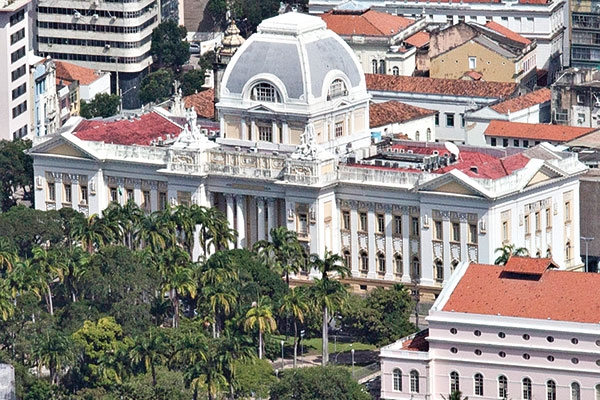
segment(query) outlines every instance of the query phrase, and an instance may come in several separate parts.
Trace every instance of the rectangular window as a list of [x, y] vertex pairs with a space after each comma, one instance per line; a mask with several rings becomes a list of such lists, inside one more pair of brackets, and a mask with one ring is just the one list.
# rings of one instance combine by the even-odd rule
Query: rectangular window
[[116, 187], [110, 187], [109, 192], [110, 190], [110, 201], [113, 202], [118, 202], [118, 191]]
[[469, 69], [476, 69], [477, 67], [477, 58], [473, 56], [469, 56], [468, 59]]
[[10, 36], [11, 45], [13, 45], [24, 38], [25, 36], [25, 28], [23, 28], [18, 31], [14, 33]]
[[395, 215], [394, 218], [394, 234], [398, 236], [401, 236], [402, 234], [402, 216], [398, 215]]
[[419, 218], [417, 217], [411, 217], [411, 236], [418, 237], [420, 232], [419, 231]]
[[384, 215], [382, 214], [377, 214], [377, 228], [379, 233], [384, 233], [385, 231], [385, 226]]
[[343, 136], [344, 132], [343, 126], [344, 128], [344, 123], [342, 122], [336, 122], [335, 125], [335, 138]]
[[81, 186], [80, 187], [80, 204], [81, 204], [85, 205], [88, 204], [88, 187], [83, 185]]
[[161, 210], [165, 210], [167, 207], [167, 193], [165, 192], [159, 192], [158, 195], [158, 201], [159, 209]]
[[477, 244], [477, 225], [475, 224], [469, 224], [469, 243], [473, 244]]
[[442, 225], [442, 221], [440, 221], [436, 220], [435, 222], [434, 220], [434, 236], [436, 240], [443, 240], [443, 234]]
[[25, 56], [25, 46], [23, 46], [11, 54], [11, 63], [13, 63], [22, 58]]
[[343, 211], [342, 214], [342, 229], [346, 230], [350, 230], [350, 212], [348, 211]]
[[447, 113], [445, 114], [446, 118], [446, 127], [454, 127], [454, 113]]
[[505, 139], [507, 138], [503, 139], [503, 147], [508, 147], [509, 145], [509, 139]]
[[460, 225], [458, 222], [454, 222], [451, 224], [452, 228], [452, 241], [456, 242], [460, 242]]
[[519, 139], [514, 139], [513, 142], [513, 146], [515, 147], [519, 147]]
[[47, 195], [48, 201], [54, 202], [56, 200], [55, 183], [53, 182], [48, 182], [48, 197]]
[[308, 217], [306, 213], [299, 213], [298, 216], [298, 224], [297, 231], [299, 236], [304, 237], [308, 236]]
[[367, 231], [367, 214], [364, 212], [360, 212], [359, 215], [360, 230], [363, 231]]
[[439, 114], [440, 113], [436, 113], [435, 116], [434, 120], [435, 126], [439, 126], [440, 125]]
[[539, 211], [535, 213], [535, 228], [536, 232], [542, 231], [541, 230], [541, 216]]
[[27, 110], [27, 101], [24, 101], [24, 102], [20, 104], [12, 109], [12, 115], [13, 119], [22, 114]]
[[460, 115], [460, 119], [461, 127], [464, 128], [466, 123], [465, 120], [464, 114], [462, 112]]
[[151, 206], [151, 202], [150, 191], [146, 191], [143, 191], [143, 202], [142, 207], [146, 210], [150, 210]]
[[258, 125], [259, 141], [273, 142], [273, 135], [272, 126], [264, 126], [260, 125], [259, 127]]
[[509, 234], [508, 221], [503, 221], [502, 224], [502, 238], [503, 242], [505, 242], [509, 241]]
[[13, 26], [24, 19], [25, 15], [25, 10], [23, 9], [14, 14], [10, 17], [10, 26]]
[[127, 201], [133, 201], [134, 199], [134, 193], [133, 189], [127, 189], [126, 191]]
[[495, 146], [493, 147], [497, 146], [497, 139], [495, 138], [491, 138], [491, 146]]
[[524, 218], [524, 222], [523, 220], [524, 226], [525, 234], [528, 235], [531, 233], [530, 230], [530, 220], [529, 215], [525, 215]]
[[529, 141], [525, 139], [523, 141], [523, 147], [528, 148], [529, 146]]
[[72, 188], [71, 184], [67, 183], [65, 183], [64, 186], [64, 199], [63, 203], [71, 203], [72, 201]]
[[550, 228], [552, 226], [551, 213], [550, 208], [546, 208], [545, 211], [545, 216], [546, 228]]
[[565, 221], [571, 221], [571, 203], [572, 202], [568, 201], [566, 202], [565, 203], [565, 208], [564, 206], [565, 212], [565, 213], [564, 217]]
[[16, 88], [12, 90], [12, 100], [14, 100], [19, 97], [25, 93], [27, 84], [25, 83], [23, 83]]

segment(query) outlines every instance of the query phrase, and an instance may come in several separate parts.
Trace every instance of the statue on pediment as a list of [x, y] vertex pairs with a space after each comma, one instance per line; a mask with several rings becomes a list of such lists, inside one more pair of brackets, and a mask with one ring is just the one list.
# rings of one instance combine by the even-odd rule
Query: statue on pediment
[[313, 161], [317, 159], [317, 155], [318, 149], [316, 142], [316, 137], [313, 123], [308, 123], [306, 126], [304, 131], [300, 138], [301, 142], [292, 155], [293, 158], [301, 160], [309, 161]]

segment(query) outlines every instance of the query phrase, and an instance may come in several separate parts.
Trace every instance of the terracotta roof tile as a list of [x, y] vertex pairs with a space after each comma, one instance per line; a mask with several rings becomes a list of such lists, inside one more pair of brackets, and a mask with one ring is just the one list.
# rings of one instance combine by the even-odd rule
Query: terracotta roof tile
[[484, 25], [487, 27], [511, 40], [525, 45], [529, 45], [532, 41], [511, 30], [493, 21], [489, 21]]
[[481, 79], [483, 76], [483, 74], [479, 72], [470, 70], [472, 71], [467, 71], [463, 76], [464, 78], [468, 78], [474, 80], [481, 80]]
[[57, 80], [62, 80], [71, 82], [77, 80], [80, 85], [88, 85], [99, 79], [99, 77], [95, 70], [89, 68], [83, 67], [63, 61], [54, 61], [56, 66], [56, 74]]
[[559, 142], [564, 142], [569, 141], [596, 131], [596, 128], [575, 127], [559, 125], [539, 124], [531, 124], [506, 121], [492, 120], [484, 132], [485, 136], [528, 139], [540, 141]]
[[531, 107], [535, 105], [542, 104], [551, 100], [551, 90], [548, 88], [543, 88], [524, 95], [502, 102], [490, 107], [493, 110], [499, 113], [504, 114], [521, 110]]
[[152, 112], [130, 120], [127, 119], [115, 121], [99, 120], [83, 120], [77, 127], [74, 133], [80, 140], [95, 141], [99, 141], [112, 144], [131, 145], [140, 145], [149, 146], [151, 141], [160, 137], [165, 138], [167, 133], [176, 137], [181, 133], [182, 127], [172, 122], [156, 113]]
[[212, 119], [214, 118], [214, 89], [209, 89], [204, 91], [203, 91], [183, 98], [186, 108], [194, 107], [195, 111], [197, 115], [203, 118]]
[[512, 274], [503, 274], [504, 268], [500, 266], [477, 264], [471, 264], [449, 297], [442, 311], [515, 317], [598, 324], [600, 320], [600, 307], [590, 305], [589, 300], [600, 297], [600, 274], [547, 269], [536, 279]]
[[550, 268], [557, 268], [556, 266], [550, 258], [535, 258], [515, 256], [511, 256], [504, 267], [504, 272], [508, 272], [517, 274], [536, 275], [540, 275]]
[[355, 35], [378, 36], [383, 36], [387, 37], [392, 36], [414, 23], [415, 20], [382, 12], [370, 10], [358, 12], [348, 12], [332, 10], [320, 16], [326, 22], [327, 27], [339, 35]]
[[448, 95], [506, 99], [514, 95], [518, 89], [518, 84], [514, 83], [493, 82], [435, 78], [419, 77], [399, 76], [376, 74], [365, 74], [367, 89], [371, 91], [387, 91], [413, 93], [447, 94]]
[[408, 104], [396, 101], [390, 101], [382, 103], [371, 103], [370, 108], [370, 127], [372, 128], [394, 123], [401, 123], [417, 119], [436, 114], [437, 110], [431, 110], [413, 106]]
[[420, 31], [404, 40], [406, 44], [407, 43], [415, 47], [420, 48], [424, 46], [429, 43], [430, 39], [430, 34], [424, 31]]

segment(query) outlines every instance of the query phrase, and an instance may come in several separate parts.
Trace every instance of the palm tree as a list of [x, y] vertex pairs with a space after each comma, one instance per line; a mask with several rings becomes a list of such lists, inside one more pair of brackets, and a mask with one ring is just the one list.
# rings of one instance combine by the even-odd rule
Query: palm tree
[[184, 251], [177, 247], [169, 249], [164, 253], [160, 270], [162, 277], [162, 294], [168, 293], [173, 305], [173, 327], [176, 328], [179, 326], [179, 321], [180, 295], [189, 295], [194, 299], [196, 295], [196, 283], [194, 277], [194, 272], [192, 265], [189, 261], [189, 256]]
[[37, 359], [39, 369], [43, 366], [47, 367], [49, 371], [51, 379], [51, 383], [56, 386], [59, 382], [59, 375], [62, 370], [69, 366], [70, 363], [74, 361], [73, 344], [70, 337], [58, 331], [47, 331], [41, 333], [37, 339], [36, 337], [33, 356]]
[[87, 272], [87, 268], [90, 261], [90, 255], [80, 247], [75, 247], [70, 249], [66, 249], [62, 252], [63, 254], [62, 259], [64, 260], [65, 270], [64, 282], [66, 288], [70, 293], [72, 302], [76, 302], [79, 289], [79, 284]]
[[14, 314], [15, 306], [11, 293], [10, 288], [6, 280], [2, 280], [0, 283], [0, 316], [4, 322]]
[[290, 273], [296, 273], [300, 271], [302, 265], [305, 261], [306, 255], [304, 249], [298, 240], [297, 233], [289, 230], [285, 226], [273, 228], [270, 230], [271, 241], [266, 240], [262, 240], [255, 243], [254, 250], [258, 252], [275, 271], [284, 274], [288, 287], [290, 286], [289, 277]]
[[303, 324], [305, 314], [309, 312], [309, 305], [308, 298], [303, 287], [294, 287], [289, 292], [284, 295], [281, 301], [280, 312], [286, 315], [290, 315], [293, 317], [294, 329], [294, 350], [293, 365], [295, 369], [297, 365], [297, 351], [299, 342], [298, 337], [298, 322]]
[[216, 208], [209, 208], [197, 206], [191, 210], [195, 220], [199, 227], [199, 243], [205, 257], [216, 251], [228, 249], [230, 243], [235, 242], [237, 234], [235, 230], [232, 230], [226, 217], [221, 211]]
[[76, 220], [72, 230], [73, 239], [79, 241], [84, 249], [91, 254], [101, 246], [111, 242], [115, 236], [115, 229], [110, 224], [108, 220], [101, 218], [96, 214], [93, 214], [86, 219]]
[[468, 397], [462, 397], [462, 392], [458, 391], [453, 391], [448, 397], [448, 399], [442, 395], [441, 395], [444, 400], [468, 400]]
[[312, 287], [310, 288], [313, 301], [322, 311], [322, 365], [326, 366], [329, 360], [328, 343], [328, 330], [330, 319], [329, 315], [335, 311], [340, 309], [346, 300], [347, 294], [347, 288], [339, 280], [323, 279], [315, 279]]
[[156, 371], [156, 365], [163, 364], [166, 360], [165, 353], [165, 346], [164, 339], [159, 329], [154, 328], [143, 335], [135, 338], [133, 347], [129, 351], [129, 356], [133, 364], [142, 365], [145, 371], [145, 372], [151, 372], [153, 388], [157, 385]]
[[325, 250], [325, 256], [321, 259], [317, 254], [313, 254], [309, 257], [309, 261], [308, 265], [310, 269], [315, 269], [321, 273], [321, 279], [324, 280], [328, 279], [334, 275], [341, 279], [351, 276], [351, 270], [345, 263], [342, 257], [327, 250]]
[[192, 256], [194, 240], [194, 235], [196, 227], [196, 223], [192, 213], [192, 207], [199, 207], [195, 205], [190, 206], [186, 205], [178, 205], [172, 214], [172, 220], [174, 223], [179, 241], [190, 255], [190, 257]]
[[165, 218], [163, 211], [156, 211], [156, 212], [143, 216], [140, 220], [136, 231], [134, 235], [134, 241], [137, 248], [141, 249], [148, 245], [153, 253], [158, 253], [175, 244], [176, 240], [174, 235], [175, 229], [175, 225], [173, 221]]
[[34, 270], [36, 275], [38, 278], [37, 282], [40, 286], [40, 288], [46, 292], [45, 297], [50, 315], [54, 315], [52, 284], [55, 282], [62, 282], [64, 277], [64, 272], [66, 266], [59, 252], [50, 250], [50, 251], [40, 247], [36, 247], [32, 249], [33, 257], [31, 266]]
[[13, 266], [18, 260], [18, 256], [15, 248], [8, 238], [4, 237], [0, 237], [0, 271], [6, 271], [10, 272], [12, 270]]
[[505, 265], [508, 261], [511, 256], [526, 256], [530, 255], [527, 249], [523, 247], [517, 247], [513, 244], [509, 245], [505, 245], [496, 249], [495, 248], [495, 253], [501, 253], [494, 262], [495, 265]]
[[262, 359], [263, 351], [263, 333], [272, 333], [276, 328], [276, 324], [268, 297], [262, 296], [258, 302], [253, 303], [251, 308], [247, 311], [244, 323], [244, 328], [247, 330], [252, 329], [256, 326], [258, 328], [259, 336], [259, 342], [258, 355], [259, 359]]

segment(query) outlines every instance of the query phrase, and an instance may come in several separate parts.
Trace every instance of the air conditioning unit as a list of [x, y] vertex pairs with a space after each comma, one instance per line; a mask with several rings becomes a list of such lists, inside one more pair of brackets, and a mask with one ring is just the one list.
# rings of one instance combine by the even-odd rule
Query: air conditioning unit
[[75, 11], [74, 14], [74, 18], [78, 19], [81, 18], [81, 13], [77, 11]]
[[112, 47], [111, 46], [110, 44], [105, 44], [105, 49], [108, 50]]
[[93, 14], [92, 18], [93, 20], [97, 20], [99, 17], [99, 15], [97, 14]]
[[116, 21], [116, 16], [111, 16], [110, 21], [111, 19], [111, 23], [112, 22]]

